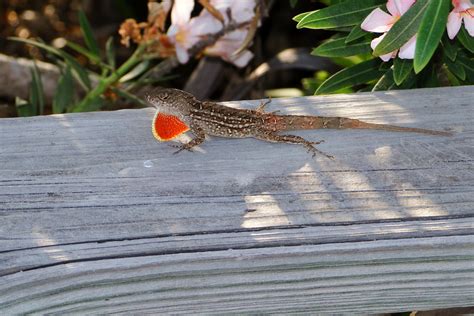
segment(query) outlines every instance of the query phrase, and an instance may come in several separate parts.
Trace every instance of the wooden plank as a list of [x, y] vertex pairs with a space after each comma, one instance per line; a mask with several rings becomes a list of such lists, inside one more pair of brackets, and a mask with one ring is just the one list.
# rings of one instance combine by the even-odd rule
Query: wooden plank
[[[320, 157], [313, 159], [298, 146], [266, 143], [251, 139], [213, 139], [201, 146], [200, 152], [171, 155], [174, 149], [153, 140], [149, 127], [153, 113], [152, 109], [60, 115], [22, 119], [1, 119], [0, 127], [0, 311], [8, 314], [27, 313], [87, 313], [198, 312], [205, 313], [272, 312], [371, 313], [429, 309], [471, 305], [474, 300], [474, 202], [474, 143], [473, 110], [474, 86], [274, 100], [270, 109], [295, 114], [337, 115], [362, 119], [372, 122], [455, 131], [453, 138], [373, 131], [306, 131], [296, 133], [312, 140], [326, 139], [320, 149], [337, 156], [333, 161]], [[259, 101], [230, 102], [231, 106], [254, 107]]]

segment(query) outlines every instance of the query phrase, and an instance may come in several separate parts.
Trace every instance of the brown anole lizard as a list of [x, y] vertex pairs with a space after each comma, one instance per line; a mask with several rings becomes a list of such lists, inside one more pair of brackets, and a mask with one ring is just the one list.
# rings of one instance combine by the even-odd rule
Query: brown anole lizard
[[314, 147], [324, 141], [312, 142], [295, 135], [280, 134], [280, 132], [295, 130], [322, 129], [370, 129], [401, 132], [408, 132], [448, 136], [452, 134], [448, 132], [381, 124], [369, 123], [354, 119], [339, 117], [280, 115], [275, 112], [265, 112], [264, 109], [268, 102], [263, 103], [255, 110], [231, 108], [215, 102], [203, 102], [196, 99], [193, 95], [177, 89], [157, 88], [146, 94], [146, 100], [158, 110], [153, 123], [153, 133], [157, 139], [164, 141], [172, 139], [180, 134], [189, 130], [196, 136], [187, 143], [180, 145], [177, 153], [183, 150], [191, 151], [193, 147], [197, 146], [204, 142], [206, 135], [210, 135], [231, 138], [242, 138], [251, 137], [266, 141], [299, 144], [304, 146], [314, 156], [319, 153], [329, 158], [333, 158]]

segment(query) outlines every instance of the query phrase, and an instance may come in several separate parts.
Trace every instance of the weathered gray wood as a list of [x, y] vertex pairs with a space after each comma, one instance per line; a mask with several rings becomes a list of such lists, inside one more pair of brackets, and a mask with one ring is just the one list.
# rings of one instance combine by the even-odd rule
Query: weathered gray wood
[[[474, 301], [474, 140], [473, 113], [474, 87], [450, 88], [273, 100], [271, 109], [288, 113], [334, 115], [358, 118], [372, 122], [455, 131], [453, 138], [374, 131], [306, 131], [297, 133], [311, 140], [326, 139], [319, 148], [336, 156], [334, 162], [318, 156], [315, 161], [298, 146], [266, 143], [251, 139], [214, 139], [203, 144], [197, 153], [172, 154], [174, 149], [153, 139], [150, 131], [151, 109], [0, 120], [0, 310], [2, 314], [45, 313], [194, 313], [288, 312], [367, 313], [419, 310], [472, 305]], [[259, 102], [231, 102], [236, 106], [253, 107]]]

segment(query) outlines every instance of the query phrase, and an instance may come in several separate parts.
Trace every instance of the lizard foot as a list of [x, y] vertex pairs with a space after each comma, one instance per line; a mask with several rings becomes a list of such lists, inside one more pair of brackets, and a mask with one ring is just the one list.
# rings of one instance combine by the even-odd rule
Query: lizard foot
[[319, 140], [321, 141], [312, 142], [308, 142], [312, 145], [316, 145], [321, 144], [325, 142], [324, 140]]
[[328, 154], [319, 150], [312, 146], [310, 147], [312, 148], [308, 148], [308, 152], [311, 153], [312, 153], [312, 158], [314, 158], [319, 154], [320, 154], [324, 156], [329, 159], [334, 159], [334, 156]]
[[179, 145], [169, 144], [169, 146], [174, 148], [178, 148], [178, 150], [177, 150], [172, 154], [177, 154], [184, 150], [188, 150], [187, 151], [193, 152], [192, 147], [188, 146], [187, 144], [183, 144]]

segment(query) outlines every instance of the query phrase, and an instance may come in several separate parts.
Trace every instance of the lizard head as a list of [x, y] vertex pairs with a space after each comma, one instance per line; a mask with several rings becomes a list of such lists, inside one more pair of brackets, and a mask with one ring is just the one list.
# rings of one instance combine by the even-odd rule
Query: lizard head
[[190, 94], [186, 92], [176, 89], [166, 88], [155, 88], [145, 94], [145, 100], [149, 103], [154, 107], [160, 112], [166, 114], [173, 115], [181, 119], [186, 118], [188, 114], [197, 100]]

